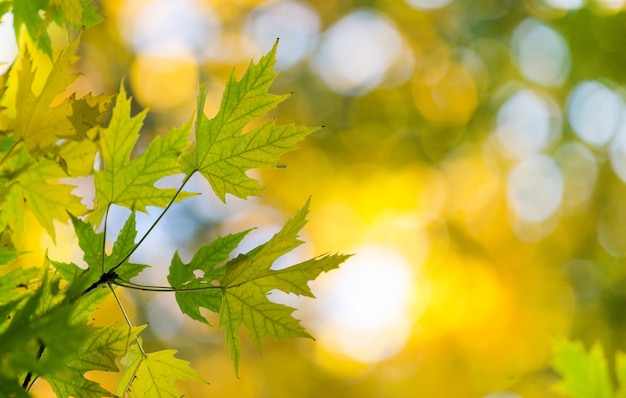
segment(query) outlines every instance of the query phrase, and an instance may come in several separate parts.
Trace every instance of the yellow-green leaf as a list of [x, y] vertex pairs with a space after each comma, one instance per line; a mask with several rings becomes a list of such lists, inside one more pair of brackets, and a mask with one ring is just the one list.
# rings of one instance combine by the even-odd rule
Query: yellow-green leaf
[[133, 345], [132, 349], [122, 358], [121, 362], [125, 369], [117, 389], [116, 394], [120, 396], [136, 397], [167, 397], [178, 398], [183, 396], [174, 384], [174, 380], [193, 380], [201, 382], [206, 382], [195, 370], [190, 367], [188, 362], [175, 357], [176, 350], [164, 350], [145, 354], [138, 349], [137, 345]]
[[260, 194], [263, 189], [259, 183], [245, 174], [250, 169], [279, 167], [283, 166], [279, 159], [281, 155], [296, 148], [299, 141], [316, 129], [302, 126], [288, 125], [277, 126], [273, 120], [263, 122], [247, 133], [242, 133], [245, 127], [274, 108], [288, 96], [286, 95], [276, 96], [267, 92], [277, 75], [273, 70], [275, 62], [276, 44], [269, 53], [260, 59], [257, 64], [251, 63], [239, 82], [232, 75], [227, 83], [220, 109], [215, 117], [209, 120], [202, 112], [206, 96], [206, 87], [202, 85], [198, 99], [196, 127], [196, 143], [191, 152], [183, 157], [182, 167], [184, 172], [188, 174], [198, 171], [208, 180], [217, 196], [223, 201], [227, 193], [243, 198]]
[[608, 370], [608, 365], [601, 346], [596, 344], [588, 352], [581, 342], [577, 342], [562, 340], [555, 343], [555, 360], [554, 365], [555, 369], [562, 377], [562, 379], [556, 388], [567, 396], [573, 398], [609, 398], [613, 396], [613, 389]]
[[[131, 116], [131, 101], [122, 86], [118, 95], [109, 126], [101, 131], [100, 145], [103, 170], [95, 172], [96, 201], [93, 212], [89, 216], [90, 221], [97, 224], [102, 218], [110, 204], [117, 204], [133, 210], [146, 211], [146, 206], [165, 207], [176, 193], [176, 189], [161, 189], [153, 186], [160, 178], [180, 172], [178, 159], [181, 153], [189, 144], [190, 122], [179, 128], [172, 129], [165, 137], [155, 137], [143, 153], [131, 160], [131, 153], [139, 137], [139, 131], [147, 113], [146, 109], [136, 116]], [[176, 199], [181, 200], [193, 195], [183, 192]]]
[[277, 289], [290, 293], [308, 296], [313, 296], [307, 284], [321, 273], [338, 267], [349, 256], [339, 255], [328, 255], [279, 270], [270, 269], [276, 260], [302, 243], [298, 238], [298, 233], [306, 223], [309, 201], [269, 241], [248, 253], [227, 263], [226, 272], [220, 283], [224, 291], [220, 313], [220, 326], [226, 330], [226, 343], [237, 371], [240, 355], [239, 329], [243, 325], [248, 329], [251, 338], [259, 349], [265, 337], [271, 337], [277, 340], [298, 337], [310, 337], [298, 321], [292, 317], [293, 308], [269, 301], [267, 295], [270, 290]]
[[[39, 222], [54, 240], [55, 234], [53, 220], [65, 222], [68, 218], [67, 212], [78, 215], [86, 213], [87, 209], [81, 202], [79, 197], [75, 196], [71, 193], [75, 186], [60, 183], [59, 179], [67, 176], [64, 172], [55, 162], [45, 159], [40, 160], [18, 176], [16, 180], [18, 184], [10, 190], [12, 209], [19, 212], [20, 200], [22, 200], [21, 204], [31, 211], [37, 218]], [[17, 231], [23, 228], [23, 218], [20, 225], [20, 220], [14, 220]]]
[[30, 50], [26, 45], [22, 50], [22, 55], [18, 71], [18, 91], [16, 99], [15, 138], [24, 142], [29, 151], [38, 152], [55, 144], [59, 138], [72, 136], [76, 133], [68, 117], [72, 114], [71, 105], [68, 101], [55, 101], [56, 97], [65, 92], [68, 86], [76, 80], [78, 74], [68, 74], [69, 67], [76, 61], [75, 53], [78, 46], [78, 39], [63, 50], [57, 58], [40, 91], [34, 90], [33, 83], [37, 71], [30, 58]]
[[99, 398], [103, 396], [111, 396], [112, 394], [97, 383], [84, 377], [85, 372], [96, 370], [114, 372], [118, 370], [115, 360], [126, 352], [128, 345], [145, 326], [129, 328], [108, 326], [94, 331], [89, 336], [88, 340], [82, 345], [81, 350], [66, 361], [65, 372], [59, 373], [46, 377], [46, 379], [58, 397], [64, 397]]
[[295, 309], [281, 304], [274, 303], [268, 300], [266, 291], [254, 283], [250, 283], [227, 289], [224, 294], [220, 315], [220, 326], [226, 330], [226, 345], [230, 349], [233, 362], [237, 373], [240, 356], [240, 349], [239, 330], [241, 325], [246, 326], [252, 339], [259, 349], [266, 336], [279, 340], [284, 338], [311, 337], [292, 315]]

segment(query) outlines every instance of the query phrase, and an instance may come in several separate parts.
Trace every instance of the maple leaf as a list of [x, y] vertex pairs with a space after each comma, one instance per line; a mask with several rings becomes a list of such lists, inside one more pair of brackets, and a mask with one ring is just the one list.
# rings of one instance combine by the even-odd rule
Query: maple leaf
[[96, 8], [92, 6], [90, 0], [50, 0], [50, 8], [57, 14], [61, 14], [56, 17], [76, 28], [83, 26], [93, 26], [100, 22], [101, 18], [98, 16]]
[[257, 64], [251, 63], [240, 81], [236, 80], [232, 74], [227, 82], [220, 109], [214, 118], [208, 119], [203, 113], [206, 96], [206, 86], [202, 85], [198, 96], [196, 128], [196, 142], [193, 150], [182, 157], [182, 169], [188, 175], [198, 171], [208, 180], [217, 196], [223, 201], [227, 192], [241, 198], [259, 195], [263, 189], [259, 183], [245, 174], [248, 169], [279, 167], [283, 166], [279, 159], [281, 155], [296, 148], [299, 141], [317, 128], [288, 125], [276, 126], [274, 120], [265, 121], [247, 133], [241, 133], [249, 123], [262, 116], [282, 102], [289, 95], [270, 95], [267, 90], [278, 74], [272, 70], [275, 64], [276, 44], [271, 51], [260, 59]]
[[590, 397], [599, 398], [609, 398], [613, 396], [613, 389], [608, 370], [608, 366], [602, 348], [597, 344], [588, 352], [580, 342], [572, 342], [563, 340], [555, 342], [555, 354], [556, 358], [554, 364], [555, 370], [562, 375], [562, 379], [557, 386], [558, 390], [573, 398], [586, 398]]
[[62, 300], [63, 296], [59, 294], [58, 285], [60, 281], [56, 278], [51, 278], [46, 270], [36, 291], [32, 293], [21, 297], [0, 307], [0, 311], [9, 324], [0, 333], [0, 379], [14, 379], [15, 383], [19, 383], [17, 379], [21, 373], [31, 372], [43, 376], [51, 376], [62, 373], [68, 357], [73, 356], [89, 335], [89, 331], [85, 326], [72, 322], [71, 317], [72, 307]]
[[[250, 230], [235, 234], [219, 237], [208, 245], [203, 245], [195, 254], [189, 264], [183, 264], [177, 251], [172, 259], [168, 281], [175, 289], [204, 289], [196, 291], [191, 294], [187, 292], [177, 292], [175, 296], [181, 311], [196, 320], [209, 324], [208, 320], [200, 314], [199, 308], [204, 307], [216, 313], [220, 311], [222, 295], [221, 289], [207, 289], [206, 288], [222, 278], [226, 272], [226, 267], [219, 267], [227, 260], [229, 255], [239, 244]], [[201, 271], [201, 276], [197, 278], [194, 272]]]
[[87, 132], [100, 122], [111, 98], [105, 95], [94, 96], [89, 94], [77, 99], [75, 93], [71, 93], [68, 88], [81, 75], [77, 73], [68, 73], [69, 68], [78, 60], [76, 53], [79, 42], [78, 38], [65, 47], [52, 62], [37, 50], [29, 40], [23, 40], [20, 46], [20, 54], [15, 67], [10, 70], [9, 87], [2, 99], [2, 105], [7, 108], [1, 127], [6, 130], [13, 130], [15, 141], [23, 141], [31, 154], [38, 155], [58, 151], [57, 144], [60, 139], [82, 140], [87, 137]]
[[86, 136], [89, 130], [96, 126], [99, 126], [99, 123], [103, 121], [105, 112], [107, 109], [113, 97], [108, 95], [101, 95], [93, 96], [90, 92], [84, 96], [77, 99], [76, 94], [72, 94], [67, 101], [71, 104], [72, 111], [70, 116], [68, 117], [75, 131], [77, 136], [82, 137]]
[[[272, 264], [280, 257], [302, 244], [296, 237], [305, 224], [309, 205], [309, 200], [304, 207], [293, 216], [269, 241], [253, 250], [230, 261], [223, 267], [218, 267], [247, 231], [238, 235], [234, 235], [202, 248], [203, 253], [193, 258], [189, 265], [182, 263], [176, 253], [172, 261], [168, 278], [173, 287], [184, 290], [205, 287], [221, 276], [215, 289], [200, 291], [191, 290], [177, 293], [177, 300], [182, 311], [194, 319], [209, 323], [199, 312], [199, 306], [220, 314], [220, 326], [226, 330], [226, 343], [231, 352], [233, 362], [237, 372], [240, 356], [239, 328], [243, 325], [249, 330], [251, 337], [259, 349], [265, 337], [272, 337], [278, 340], [297, 337], [310, 337], [298, 320], [292, 317], [294, 308], [269, 301], [267, 295], [270, 290], [277, 289], [290, 293], [314, 297], [307, 283], [314, 279], [322, 272], [336, 268], [349, 256], [341, 255], [328, 255], [308, 260], [299, 264], [279, 270], [271, 269]], [[205, 273], [200, 277], [194, 277], [196, 269]]]
[[96, 155], [98, 148], [96, 144], [91, 140], [71, 141], [68, 140], [59, 147], [58, 157], [56, 161], [62, 168], [65, 173], [69, 176], [74, 177], [89, 175], [93, 172], [93, 161]]
[[[131, 209], [146, 212], [146, 206], [166, 207], [176, 193], [176, 189], [161, 189], [154, 186], [155, 182], [165, 176], [176, 174], [180, 171], [178, 162], [179, 154], [190, 145], [188, 139], [191, 123], [186, 124], [179, 128], [172, 129], [166, 136], [153, 139], [143, 153], [131, 160], [131, 153], [139, 137], [139, 132], [147, 111], [145, 110], [131, 118], [131, 99], [127, 98], [125, 90], [122, 86], [118, 95], [109, 126], [101, 131], [100, 144], [102, 161], [104, 166], [103, 170], [95, 172], [96, 201], [94, 210], [87, 218], [92, 222], [97, 223], [101, 220], [110, 204], [117, 204]], [[193, 195], [182, 191], [176, 198], [180, 201]]]
[[[133, 212], [126, 221], [118, 236], [109, 255], [102, 252], [104, 233], [96, 233], [92, 225], [72, 215], [71, 219], [78, 239], [79, 245], [84, 254], [84, 260], [88, 266], [86, 270], [72, 263], [51, 262], [63, 277], [63, 278], [71, 283], [66, 292], [68, 297], [73, 298], [81, 294], [100, 279], [102, 275], [118, 265], [135, 246], [136, 230], [135, 212]], [[127, 280], [139, 274], [147, 265], [130, 263], [126, 262], [117, 269], [117, 274], [122, 278]], [[92, 294], [102, 299], [109, 295], [107, 289], [97, 289]], [[81, 314], [89, 314], [100, 301], [90, 303], [87, 309], [81, 309]], [[78, 300], [79, 304], [84, 300]]]
[[72, 104], [68, 101], [62, 101], [58, 104], [54, 102], [57, 97], [65, 92], [67, 87], [76, 80], [78, 74], [68, 74], [68, 70], [76, 61], [75, 53], [78, 46], [78, 40], [75, 40], [58, 55], [39, 93], [33, 93], [33, 82], [35, 78], [35, 73], [30, 56], [31, 51], [26, 44], [22, 50], [23, 54], [17, 71], [18, 81], [18, 90], [15, 103], [15, 123], [14, 128], [16, 140], [24, 142], [28, 150], [36, 153], [55, 145], [59, 138], [68, 137], [75, 135], [75, 130], [67, 115], [72, 115]]
[[14, 26], [16, 37], [20, 38], [21, 26], [26, 26], [26, 29], [31, 38], [36, 41], [39, 48], [51, 57], [52, 54], [51, 41], [46, 29], [51, 20], [43, 18], [40, 14], [40, 10], [44, 10], [47, 8], [48, 0], [34, 0], [30, 1], [13, 1]]
[[207, 383], [195, 370], [190, 367], [188, 362], [174, 357], [176, 350], [163, 350], [152, 353], [143, 353], [135, 343], [127, 354], [122, 358], [121, 363], [126, 367], [117, 389], [116, 394], [124, 397], [126, 392], [130, 398], [137, 397], [173, 397], [177, 398], [182, 396], [175, 385], [173, 380], [194, 380]]
[[119, 370], [114, 360], [126, 353], [128, 345], [145, 326], [129, 328], [108, 326], [108, 327], [95, 329], [83, 345], [80, 350], [66, 360], [64, 372], [46, 377], [46, 379], [58, 397], [67, 397], [71, 396], [85, 398], [98, 398], [113, 395], [97, 383], [84, 377], [85, 373], [92, 370], [115, 372]]
[[48, 25], [53, 21], [61, 21], [75, 28], [94, 26], [102, 20], [96, 9], [89, 0], [37, 0], [19, 1], [12, 1], [14, 17], [14, 28], [16, 33], [16, 37], [20, 38], [21, 26], [24, 25], [30, 37], [35, 40], [39, 48], [49, 56], [52, 56], [52, 49], [50, 36], [47, 32]]
[[72, 185], [59, 183], [60, 179], [68, 176], [56, 162], [45, 159], [39, 161], [29, 166], [14, 179], [14, 185], [10, 190], [6, 199], [5, 211], [9, 213], [7, 216], [9, 224], [16, 235], [16, 243], [21, 241], [24, 220], [23, 216], [25, 207], [31, 211], [45, 230], [55, 240], [55, 231], [52, 220], [67, 221], [67, 211], [80, 215], [86, 213], [87, 209], [81, 202], [79, 197], [73, 195], [72, 192], [75, 187]]
[[40, 271], [36, 268], [33, 267], [29, 268], [25, 268], [19, 267], [12, 270], [1, 276], [0, 277], [0, 303], [6, 303], [20, 298], [24, 295], [30, 293], [28, 289], [34, 281], [39, 282], [38, 277]]

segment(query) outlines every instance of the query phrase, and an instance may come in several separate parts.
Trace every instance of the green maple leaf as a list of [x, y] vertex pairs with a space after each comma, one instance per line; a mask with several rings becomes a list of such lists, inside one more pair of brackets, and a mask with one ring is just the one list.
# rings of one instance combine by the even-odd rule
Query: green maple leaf
[[[220, 280], [226, 273], [226, 267], [219, 267], [227, 260], [229, 255], [239, 244], [249, 231], [245, 231], [217, 238], [211, 244], [202, 246], [196, 253], [189, 264], [184, 264], [176, 251], [172, 260], [168, 277], [168, 281], [175, 289], [205, 289], [216, 281]], [[216, 289], [199, 290], [192, 293], [186, 292], [177, 292], [175, 296], [181, 311], [196, 320], [209, 324], [208, 320], [200, 314], [200, 307], [206, 308], [216, 313], [221, 309], [222, 290]], [[201, 276], [197, 277], [193, 272], [201, 271]]]
[[227, 264], [227, 271], [220, 284], [225, 289], [220, 314], [220, 326], [226, 329], [226, 343], [231, 352], [232, 359], [237, 370], [240, 356], [239, 328], [242, 324], [249, 330], [251, 338], [259, 349], [265, 337], [272, 337], [277, 340], [296, 337], [310, 337], [297, 320], [291, 316], [293, 308], [269, 301], [267, 295], [271, 289], [278, 289], [290, 293], [313, 297], [307, 284], [321, 273], [338, 267], [349, 256], [341, 255], [329, 255], [309, 260], [299, 264], [279, 270], [271, 270], [271, 266], [278, 258], [299, 246], [302, 242], [297, 239], [298, 232], [305, 226], [309, 204], [308, 200], [306, 205], [291, 218], [278, 233], [273, 236], [268, 242], [249, 253], [244, 259]]
[[[54, 240], [55, 234], [53, 220], [64, 222], [68, 220], [67, 211], [77, 214], [84, 214], [87, 210], [78, 197], [73, 195], [74, 186], [62, 183], [61, 179], [69, 177], [65, 171], [54, 161], [42, 158], [38, 160], [33, 159], [22, 143], [17, 143], [13, 146], [11, 155], [6, 163], [7, 170], [4, 172], [9, 176], [10, 181], [3, 190], [4, 201], [0, 215], [0, 220], [10, 226], [13, 233], [12, 237], [15, 248], [19, 248], [21, 244], [24, 228], [25, 209], [30, 210], [37, 218], [39, 222]], [[73, 161], [72, 166], [74, 171]]]
[[14, 252], [16, 251], [5, 247], [0, 247], [0, 265], [5, 265], [9, 263], [18, 257], [18, 253]]
[[274, 108], [288, 96], [270, 95], [267, 90], [278, 74], [272, 70], [275, 64], [276, 44], [270, 52], [261, 58], [257, 64], [251, 63], [239, 82], [232, 74], [226, 85], [220, 109], [215, 117], [209, 120], [202, 112], [206, 97], [206, 86], [201, 86], [197, 107], [196, 134], [196, 143], [192, 150], [182, 158], [182, 170], [189, 175], [198, 171], [208, 180], [217, 196], [224, 202], [227, 193], [243, 198], [260, 194], [263, 189], [259, 183], [245, 174], [248, 169], [279, 167], [283, 166], [279, 159], [281, 155], [296, 148], [299, 141], [316, 129], [307, 127], [288, 125], [276, 126], [273, 120], [263, 122], [249, 132], [241, 133], [245, 127]]
[[108, 326], [93, 331], [77, 353], [67, 359], [64, 372], [46, 377], [46, 379], [58, 397], [70, 397], [99, 398], [103, 396], [111, 396], [112, 394], [97, 383], [85, 378], [84, 374], [89, 371], [96, 370], [114, 372], [119, 371], [115, 360], [126, 353], [129, 344], [145, 326], [129, 328]]
[[[89, 268], [83, 269], [72, 263], [52, 262], [63, 278], [71, 283], [66, 292], [68, 297], [73, 298], [81, 294], [89, 287], [99, 280], [103, 273], [107, 272], [118, 265], [135, 246], [136, 228], [135, 213], [131, 213], [120, 232], [110, 254], [103, 253], [103, 233], [96, 233], [93, 226], [89, 223], [81, 220], [74, 216], [70, 216], [78, 239], [79, 245], [84, 254], [84, 260]], [[86, 300], [82, 298], [77, 303], [76, 311], [86, 317], [94, 310], [98, 303], [108, 295], [109, 291], [105, 289], [97, 289], [88, 296], [95, 296], [96, 300]], [[127, 280], [137, 275], [148, 266], [141, 264], [125, 263], [117, 269], [117, 274], [122, 278]]]
[[26, 29], [31, 38], [36, 42], [39, 48], [50, 56], [52, 55], [51, 41], [46, 29], [49, 24], [51, 19], [42, 18], [39, 11], [47, 9], [48, 0], [42, 0], [22, 1], [18, 0], [13, 2], [14, 26], [16, 37], [20, 38], [21, 28], [22, 25], [26, 26]]
[[73, 141], [68, 140], [59, 147], [57, 162], [62, 168], [65, 173], [69, 176], [75, 177], [88, 175], [93, 172], [93, 161], [96, 155], [98, 148], [96, 144], [91, 140]]
[[24, 295], [30, 293], [30, 289], [34, 282], [39, 282], [39, 277], [40, 270], [34, 267], [28, 268], [19, 267], [13, 269], [0, 277], [0, 303], [6, 303], [18, 299]]
[[177, 398], [182, 396], [174, 383], [175, 380], [194, 380], [207, 383], [195, 370], [190, 367], [188, 362], [174, 357], [176, 350], [164, 350], [145, 354], [134, 344], [132, 348], [122, 359], [121, 363], [126, 367], [117, 389], [116, 394], [124, 397], [126, 392], [130, 398], [137, 397], [170, 397]]
[[[131, 209], [146, 212], [146, 206], [166, 207], [176, 193], [176, 189], [161, 189], [153, 186], [160, 178], [180, 172], [178, 158], [182, 151], [188, 147], [188, 139], [191, 123], [172, 130], [165, 137], [157, 137], [151, 142], [143, 153], [131, 160], [131, 153], [139, 137], [139, 132], [146, 114], [146, 110], [131, 118], [131, 102], [122, 86], [118, 95], [109, 126], [101, 131], [100, 146], [104, 170], [95, 172], [96, 201], [94, 210], [89, 216], [90, 221], [97, 223], [101, 220], [110, 204], [117, 204]], [[180, 200], [192, 196], [192, 194], [182, 192], [176, 199]]]
[[[10, 190], [10, 195], [16, 195], [16, 198], [9, 198], [9, 202], [16, 206], [24, 206], [34, 214], [39, 222], [54, 240], [55, 234], [53, 220], [67, 221], [67, 211], [80, 215], [86, 213], [87, 209], [81, 202], [79, 197], [73, 195], [72, 192], [75, 187], [71, 185], [59, 183], [60, 179], [68, 176], [56, 162], [41, 158], [39, 162], [35, 163], [19, 175], [16, 179], [16, 189]], [[17, 223], [24, 223], [23, 219], [11, 221]]]
[[20, 380], [27, 371], [42, 376], [53, 376], [63, 373], [65, 363], [70, 356], [75, 355], [78, 349], [88, 337], [90, 331], [84, 326], [73, 322], [71, 318], [72, 309], [59, 293], [59, 279], [50, 277], [46, 271], [41, 279], [38, 289], [32, 293], [21, 297], [0, 307], [0, 312], [9, 323], [0, 333], [0, 379], [13, 379], [19, 386]]
[[0, 2], [0, 22], [2, 21], [2, 17], [9, 11], [10, 11], [13, 6], [12, 2], [10, 2], [7, 0], [3, 0], [1, 1]]
[[[194, 319], [209, 323], [199, 312], [200, 306], [220, 314], [220, 326], [226, 330], [226, 343], [231, 352], [232, 359], [237, 371], [240, 357], [239, 329], [243, 324], [249, 331], [251, 337], [259, 349], [266, 336], [280, 340], [284, 338], [310, 337], [298, 320], [292, 317], [294, 308], [268, 301], [267, 295], [270, 290], [277, 289], [290, 293], [314, 297], [307, 283], [316, 278], [321, 273], [335, 268], [349, 256], [339, 255], [328, 255], [312, 259], [296, 265], [279, 270], [270, 269], [272, 265], [280, 257], [297, 247], [302, 243], [296, 236], [305, 224], [309, 204], [308, 200], [306, 205], [291, 218], [277, 234], [264, 244], [244, 255], [240, 255], [223, 266], [219, 267], [248, 231], [222, 238], [207, 246], [202, 247], [189, 264], [184, 264], [176, 254], [170, 266], [169, 282], [177, 289], [196, 289], [213, 285], [214, 288], [199, 291], [191, 290], [177, 293], [177, 301], [182, 311]], [[194, 273], [198, 269], [204, 274], [197, 278]]]
[[[613, 388], [608, 370], [607, 362], [602, 349], [598, 344], [594, 345], [588, 352], [581, 342], [575, 342], [562, 340], [555, 343], [555, 357], [554, 366], [556, 371], [561, 374], [562, 379], [556, 387], [559, 391], [572, 398], [608, 398], [613, 397]], [[622, 379], [626, 381], [626, 377]]]
[[48, 8], [49, 12], [53, 12], [55, 15], [55, 19], [60, 26], [63, 23], [75, 28], [90, 27], [95, 25], [101, 22], [102, 18], [98, 13], [97, 8], [93, 5], [91, 0], [50, 0], [50, 4]]
[[45, 52], [48, 56], [52, 56], [52, 51], [51, 40], [47, 30], [48, 26], [52, 21], [56, 21], [60, 25], [65, 24], [75, 28], [94, 26], [99, 23], [102, 19], [99, 15], [96, 8], [92, 5], [90, 0], [17, 0], [12, 2], [14, 17], [14, 28], [16, 33], [16, 37], [20, 38], [21, 26], [24, 25], [29, 35], [37, 44], [40, 49]]

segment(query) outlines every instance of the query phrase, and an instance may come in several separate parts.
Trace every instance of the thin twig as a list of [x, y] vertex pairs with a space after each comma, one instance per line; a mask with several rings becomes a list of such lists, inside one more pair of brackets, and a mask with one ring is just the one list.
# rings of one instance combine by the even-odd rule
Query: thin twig
[[[124, 308], [111, 283], [107, 283], [107, 285], [110, 289], [113, 294], [118, 305], [129, 327], [129, 336], [132, 331], [133, 326]], [[138, 337], [139, 336], [135, 336], [135, 340], [142, 354], [145, 356], [146, 354], [144, 350]]]
[[106, 242], [107, 228], [109, 212], [111, 206], [111, 202], [107, 206], [105, 213], [103, 231], [102, 247], [101, 260], [101, 270], [102, 274], [105, 274], [105, 269], [106, 247]]
[[194, 171], [187, 175], [186, 175], [177, 191], [172, 198], [168, 204], [150, 227], [144, 234], [138, 242], [121, 261], [108, 271], [109, 272], [117, 270], [120, 266], [124, 264], [138, 248], [144, 241], [151, 232], [173, 204], [179, 195], [182, 191], [184, 187], [191, 177], [195, 172]]
[[204, 291], [208, 290], [223, 289], [223, 286], [205, 286], [201, 287], [181, 288], [177, 288], [170, 286], [165, 286], [143, 285], [134, 283], [123, 279], [118, 277], [114, 281], [110, 282], [115, 285], [132, 289], [145, 291], [166, 292], [177, 292], [175, 293], [183, 292]]

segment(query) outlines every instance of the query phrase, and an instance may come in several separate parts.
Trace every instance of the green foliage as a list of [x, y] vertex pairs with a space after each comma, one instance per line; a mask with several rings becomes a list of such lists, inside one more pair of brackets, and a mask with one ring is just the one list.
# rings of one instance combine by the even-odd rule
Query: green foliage
[[99, 384], [82, 377], [87, 371], [96, 370], [114, 372], [118, 370], [115, 359], [125, 354], [129, 343], [142, 328], [134, 328], [130, 331], [126, 326], [122, 328], [109, 326], [105, 328], [94, 329], [79, 351], [68, 359], [65, 364], [66, 370], [62, 377], [56, 376], [50, 376], [46, 378], [57, 396], [91, 397], [96, 398], [111, 395], [108, 391], [102, 388]]
[[[176, 189], [159, 189], [153, 186], [157, 180], [165, 176], [179, 173], [178, 157], [189, 144], [188, 139], [191, 123], [173, 130], [163, 138], [157, 137], [150, 143], [145, 151], [131, 161], [131, 152], [134, 148], [147, 110], [133, 117], [130, 116], [130, 102], [122, 85], [118, 95], [109, 128], [101, 130], [99, 142], [104, 170], [95, 172], [96, 200], [95, 209], [89, 216], [89, 220], [98, 224], [112, 203], [129, 208], [145, 211], [147, 205], [165, 207], [176, 193]], [[180, 200], [190, 196], [183, 194], [176, 197]]]
[[[275, 235], [269, 241], [244, 255], [240, 255], [220, 268], [216, 268], [244, 236], [246, 232], [229, 236], [201, 249], [201, 255], [194, 257], [190, 264], [183, 264], [177, 254], [173, 258], [168, 281], [176, 288], [197, 288], [210, 283], [211, 289], [178, 293], [176, 297], [183, 311], [195, 319], [208, 323], [199, 313], [198, 307], [203, 307], [220, 314], [220, 326], [226, 330], [226, 341], [236, 368], [239, 364], [240, 354], [239, 328], [243, 325], [249, 330], [251, 338], [259, 348], [266, 337], [272, 337], [278, 340], [287, 337], [310, 337], [297, 320], [291, 316], [294, 309], [287, 306], [271, 302], [267, 297], [270, 290], [276, 289], [291, 293], [312, 297], [307, 282], [316, 278], [320, 273], [337, 267], [347, 256], [326, 256], [314, 259], [280, 270], [271, 270], [271, 266], [279, 258], [303, 243], [297, 239], [297, 234], [304, 225], [309, 202]], [[205, 274], [200, 278], [194, 278], [193, 270], [201, 270]]]
[[588, 352], [581, 342], [576, 342], [563, 340], [556, 342], [554, 368], [563, 378], [555, 388], [568, 397], [577, 398], [621, 398], [626, 397], [626, 355], [618, 353], [615, 360], [616, 373], [618, 386], [616, 388], [612, 381], [608, 363], [601, 345], [595, 344]]
[[282, 167], [278, 156], [296, 148], [296, 143], [316, 129], [291, 125], [276, 126], [273, 120], [263, 122], [246, 134], [240, 134], [246, 126], [275, 107], [288, 96], [278, 96], [267, 93], [268, 88], [277, 75], [274, 69], [277, 41], [272, 50], [255, 64], [251, 63], [241, 80], [237, 81], [232, 75], [227, 83], [219, 112], [215, 117], [209, 120], [201, 111], [204, 107], [206, 96], [206, 86], [201, 86], [197, 108], [199, 110], [196, 122], [196, 144], [192, 151], [183, 157], [183, 171], [188, 174], [198, 171], [209, 181], [217, 196], [224, 200], [227, 193], [243, 198], [252, 195], [258, 195], [263, 191], [258, 182], [244, 174], [247, 170], [255, 168]]
[[[194, 195], [182, 189], [197, 171], [207, 179], [218, 197], [224, 201], [227, 193], [244, 198], [262, 193], [262, 186], [244, 173], [251, 169], [283, 166], [279, 158], [315, 129], [290, 125], [276, 125], [274, 121], [256, 121], [286, 98], [267, 93], [277, 74], [274, 69], [276, 46], [256, 64], [251, 62], [241, 81], [231, 77], [227, 84], [219, 113], [210, 120], [202, 113], [207, 89], [200, 87], [197, 116], [184, 125], [152, 140], [141, 154], [132, 157], [147, 111], [131, 115], [131, 101], [122, 85], [106, 128], [102, 125], [108, 111], [109, 96], [76, 98], [68, 89], [78, 76], [68, 72], [76, 61], [79, 38], [54, 54], [46, 28], [53, 21], [61, 26], [78, 28], [95, 24], [99, 18], [88, 0], [13, 1], [0, 3], [0, 13], [13, 9], [21, 51], [0, 92], [0, 315], [5, 321], [0, 326], [0, 396], [26, 396], [37, 378], [45, 378], [58, 396], [97, 397], [114, 395], [84, 375], [91, 370], [118, 372], [117, 361], [124, 367], [116, 394], [124, 396], [181, 396], [173, 381], [179, 380], [205, 381], [187, 362], [174, 356], [175, 351], [167, 349], [146, 354], [137, 335], [145, 328], [132, 326], [120, 301], [116, 300], [128, 323], [126, 327], [111, 326], [100, 328], [91, 325], [91, 314], [106, 297], [121, 288], [176, 292], [176, 300], [183, 314], [208, 325], [208, 320], [199, 312], [202, 307], [220, 315], [219, 325], [226, 330], [226, 343], [237, 371], [240, 358], [239, 328], [245, 326], [259, 349], [265, 338], [311, 337], [291, 314], [295, 309], [269, 301], [267, 296], [272, 289], [313, 297], [307, 283], [323, 272], [337, 267], [347, 256], [327, 254], [281, 270], [272, 270], [272, 263], [301, 244], [297, 234], [305, 226], [308, 202], [271, 240], [249, 252], [230, 258], [249, 230], [218, 238], [200, 247], [187, 265], [176, 252], [172, 260], [167, 287], [140, 286], [130, 280], [149, 266], [128, 262], [131, 256], [172, 205]], [[25, 268], [19, 262], [26, 237], [38, 231], [23, 220], [31, 212], [45, 232], [55, 238], [55, 221], [72, 224], [86, 267], [43, 258], [41, 267]], [[132, 210], [108, 254], [106, 248], [107, 218], [112, 205]], [[64, 178], [93, 175], [96, 200], [89, 211]], [[164, 209], [152, 226], [138, 239], [135, 211], [146, 211], [147, 205]], [[179, 189], [161, 189], [154, 186], [160, 178], [184, 173]], [[188, 140], [193, 127], [195, 131], [195, 145]], [[92, 169], [97, 157], [101, 160], [99, 170]], [[257, 124], [247, 132], [248, 125]]]
[[54, 21], [61, 26], [66, 26], [76, 28], [93, 26], [99, 23], [101, 19], [93, 5], [91, 0], [13, 0], [14, 28], [15, 26], [16, 34], [19, 37], [23, 25], [30, 36], [44, 52], [50, 56], [52, 55], [51, 39], [47, 32], [47, 28], [50, 23]]

